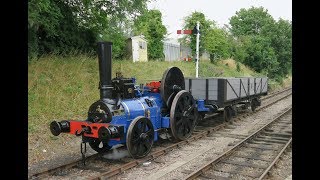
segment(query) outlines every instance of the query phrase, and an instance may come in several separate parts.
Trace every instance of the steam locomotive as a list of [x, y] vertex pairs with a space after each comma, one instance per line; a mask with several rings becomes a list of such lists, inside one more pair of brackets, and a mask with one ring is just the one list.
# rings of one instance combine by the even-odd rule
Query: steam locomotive
[[112, 65], [111, 59], [112, 51], [112, 42], [98, 42], [99, 78], [100, 99], [95, 102], [89, 107], [87, 120], [71, 120], [53, 121], [50, 125], [50, 130], [53, 135], [57, 136], [61, 133], [67, 133], [82, 137], [82, 143], [88, 143], [92, 149], [100, 153], [106, 152], [116, 145], [122, 145], [126, 146], [130, 155], [134, 158], [141, 158], [147, 155], [151, 150], [153, 143], [158, 140], [163, 132], [168, 133], [177, 140], [184, 140], [191, 136], [197, 121], [203, 119], [206, 114], [214, 113], [222, 109], [226, 121], [230, 120], [236, 113], [236, 106], [241, 104], [254, 110], [257, 106], [261, 105], [260, 96], [267, 94], [267, 78], [255, 78], [251, 77], [237, 78], [185, 78], [181, 70], [177, 67], [171, 67], [164, 72], [161, 81], [155, 81], [148, 83], [144, 86], [135, 85], [136, 78], [125, 78], [118, 74], [115, 78], [111, 79]]

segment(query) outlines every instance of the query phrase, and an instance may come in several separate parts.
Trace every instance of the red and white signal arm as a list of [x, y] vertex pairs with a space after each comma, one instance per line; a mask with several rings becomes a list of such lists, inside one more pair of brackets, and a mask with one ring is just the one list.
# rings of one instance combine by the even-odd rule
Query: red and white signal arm
[[177, 30], [177, 34], [192, 34], [192, 30]]

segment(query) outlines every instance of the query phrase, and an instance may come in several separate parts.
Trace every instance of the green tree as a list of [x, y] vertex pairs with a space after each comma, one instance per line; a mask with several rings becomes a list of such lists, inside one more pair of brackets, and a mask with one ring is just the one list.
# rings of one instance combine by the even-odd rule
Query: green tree
[[73, 14], [77, 16], [77, 21], [79, 22], [79, 26], [88, 28], [93, 31], [100, 40], [113, 42], [113, 48], [112, 57], [119, 59], [124, 58], [125, 52], [126, 40], [129, 35], [129, 30], [133, 20], [139, 15], [144, 13], [147, 9], [147, 0], [120, 0], [116, 1], [112, 0], [101, 0], [97, 1], [85, 0], [66, 0], [67, 4], [72, 8]]
[[77, 20], [74, 16], [71, 8], [67, 4], [62, 1], [56, 0], [29, 0], [28, 17], [28, 54], [29, 58], [36, 57], [43, 54], [55, 52], [56, 53], [66, 53], [70, 52], [74, 50], [88, 52], [92, 51], [96, 40], [96, 35], [90, 29], [83, 27], [79, 27]]
[[272, 17], [263, 7], [256, 8], [255, 6], [248, 9], [240, 9], [235, 15], [230, 18], [231, 31], [234, 37], [233, 46], [233, 54], [236, 59], [243, 62], [259, 72], [266, 72], [269, 76], [279, 80], [283, 77], [288, 74], [291, 68], [292, 56], [292, 27], [290, 22], [280, 19], [277, 23]]
[[75, 50], [82, 52], [90, 52], [94, 50], [95, 46], [96, 38], [96, 34], [91, 30], [87, 28], [79, 26], [76, 18], [73, 16], [71, 8], [63, 2], [58, 0], [52, 0], [60, 10], [62, 15], [54, 29], [55, 34], [52, 34], [44, 28], [41, 28], [44, 26], [40, 26], [37, 33], [40, 40], [38, 44], [39, 44], [39, 53], [41, 54], [54, 52], [63, 54], [71, 52]]
[[150, 10], [145, 12], [134, 21], [134, 28], [133, 30], [135, 35], [139, 35], [142, 34], [146, 37], [148, 44], [148, 58], [153, 59], [162, 59], [164, 58], [163, 49], [163, 41], [167, 32], [167, 31], [166, 27], [162, 24], [162, 15], [160, 11], [158, 10]]
[[[204, 14], [201, 12], [194, 11], [191, 15], [190, 15], [184, 18], [184, 22], [183, 29], [186, 30], [190, 29], [191, 30], [197, 25], [197, 21], [199, 21], [200, 25], [200, 33], [199, 52], [200, 57], [201, 55], [205, 49], [204, 44], [206, 44], [206, 38], [205, 38], [208, 32], [208, 30], [213, 28], [216, 22], [206, 19]], [[192, 35], [185, 35], [179, 40], [181, 43], [190, 47], [192, 51], [192, 54], [195, 55], [196, 53], [196, 35], [190, 34]], [[214, 37], [212, 36], [211, 36], [212, 38]]]
[[229, 23], [231, 26], [231, 31], [234, 36], [239, 37], [237, 36], [248, 35], [259, 35], [272, 33], [271, 29], [274, 29], [275, 20], [273, 18], [268, 12], [267, 10], [262, 7], [256, 8], [258, 7], [252, 7], [248, 9], [243, 8], [236, 12], [236, 15], [232, 16]]
[[59, 21], [63, 16], [59, 8], [56, 3], [51, 0], [45, 0], [39, 1], [31, 0], [28, 4], [28, 55], [30, 58], [36, 56], [38, 56], [39, 47], [38, 43], [42, 40], [38, 38], [38, 31], [46, 31], [48, 36], [53, 36], [58, 34], [56, 28], [59, 24]]
[[125, 43], [125, 29], [135, 17], [144, 12], [147, 8], [147, 0], [121, 0], [117, 1], [109, 0], [92, 1], [88, 0], [69, 0], [65, 1], [55, 0], [29, 0], [28, 17], [28, 52], [30, 57], [52, 52], [63, 53], [68, 53], [74, 50], [86, 52], [95, 51], [95, 43], [98, 37], [102, 36], [101, 40], [109, 40], [114, 42], [115, 55], [118, 57], [122, 56]]
[[279, 75], [283, 77], [287, 75], [290, 71], [292, 67], [292, 23], [286, 20], [281, 19], [276, 23], [275, 30], [273, 31], [272, 38], [272, 46], [277, 56], [277, 59], [279, 63]]
[[250, 43], [246, 43], [244, 48], [246, 51], [246, 58], [244, 59], [244, 63], [248, 65], [254, 69], [255, 71], [260, 72], [267, 74], [268, 77], [273, 78], [277, 77], [278, 76], [279, 62], [277, 61], [277, 57], [275, 52], [271, 45], [271, 40], [258, 35], [256, 36], [250, 36]]
[[206, 36], [202, 37], [205, 39], [203, 46], [207, 51], [210, 55], [210, 57], [213, 56], [212, 60], [222, 58], [226, 58], [230, 57], [230, 45], [228, 41], [228, 37], [227, 32], [226, 32], [221, 29], [217, 28], [213, 28], [207, 30]]
[[97, 1], [87, 0], [67, 0], [66, 2], [72, 9], [73, 13], [77, 18], [80, 25], [88, 28], [95, 31], [97, 33], [101, 33], [110, 26], [110, 23], [114, 23], [121, 24], [126, 23], [126, 19], [134, 19], [145, 11], [147, 10], [147, 0], [101, 0]]
[[125, 55], [126, 51], [126, 42], [127, 36], [120, 27], [114, 26], [113, 27], [109, 27], [103, 32], [102, 33], [101, 37], [99, 37], [99, 40], [104, 41], [110, 41], [113, 43], [112, 50], [112, 57], [118, 59], [123, 59]]
[[229, 36], [228, 40], [230, 45], [230, 52], [233, 59], [235, 60], [243, 63], [248, 56], [248, 54], [246, 48], [249, 47], [250, 47], [251, 43], [250, 36], [241, 36], [236, 38], [233, 36]]

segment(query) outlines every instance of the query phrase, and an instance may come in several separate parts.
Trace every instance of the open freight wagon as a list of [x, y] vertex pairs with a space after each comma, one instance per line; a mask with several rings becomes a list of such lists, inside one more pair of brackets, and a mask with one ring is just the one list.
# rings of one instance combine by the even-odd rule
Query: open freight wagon
[[194, 99], [198, 101], [198, 109], [199, 113], [203, 116], [208, 113], [213, 113], [217, 111], [222, 107], [225, 113], [225, 119], [228, 120], [236, 114], [236, 106], [241, 103], [246, 109], [249, 105], [254, 112], [256, 107], [261, 105], [260, 96], [267, 94], [268, 90], [268, 77], [241, 77], [237, 78], [233, 77], [211, 77], [209, 78], [185, 78], [185, 90], [189, 91], [192, 95]]

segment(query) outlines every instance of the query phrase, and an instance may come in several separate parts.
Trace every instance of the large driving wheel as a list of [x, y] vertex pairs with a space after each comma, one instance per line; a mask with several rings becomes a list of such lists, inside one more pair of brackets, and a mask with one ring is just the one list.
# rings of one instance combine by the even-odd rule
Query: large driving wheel
[[93, 140], [89, 141], [89, 144], [92, 149], [99, 153], [104, 153], [111, 149], [111, 148], [108, 144], [108, 142], [104, 142], [98, 139], [91, 139]]
[[192, 133], [194, 129], [196, 121], [198, 117], [198, 112], [196, 107], [196, 103], [192, 95], [188, 92], [184, 90], [180, 91], [180, 93], [179, 91], [173, 100], [170, 112], [170, 126], [172, 134], [177, 140], [184, 140], [188, 138]]
[[126, 143], [129, 154], [134, 158], [141, 158], [147, 155], [151, 150], [154, 140], [154, 129], [152, 124], [151, 121], [147, 118], [143, 116], [137, 116], [131, 123], [128, 129], [127, 136], [127, 141]]

